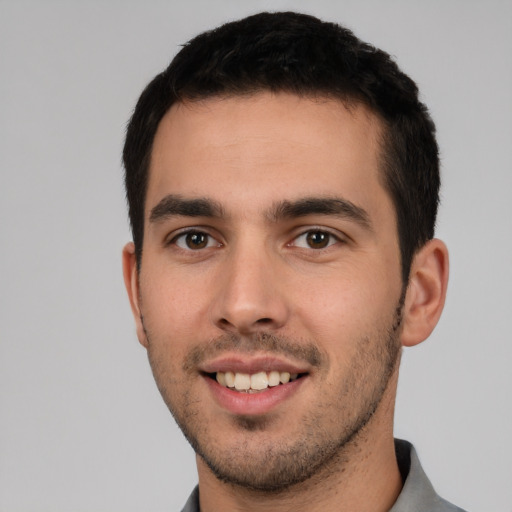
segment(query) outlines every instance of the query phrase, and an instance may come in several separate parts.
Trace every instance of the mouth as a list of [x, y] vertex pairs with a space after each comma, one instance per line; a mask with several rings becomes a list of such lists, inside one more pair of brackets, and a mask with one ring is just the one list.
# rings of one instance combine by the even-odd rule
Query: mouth
[[228, 371], [220, 371], [213, 373], [207, 373], [206, 376], [218, 382], [222, 387], [242, 393], [247, 393], [251, 394], [264, 392], [271, 388], [275, 388], [295, 381], [305, 376], [307, 373], [291, 373], [287, 371], [276, 371], [278, 370], [266, 371], [262, 370], [254, 373], [248, 373]]
[[254, 416], [267, 414], [282, 407], [286, 409], [292, 406], [285, 404], [304, 388], [312, 373], [313, 368], [306, 361], [295, 362], [287, 358], [259, 354], [248, 357], [238, 354], [224, 354], [219, 357], [202, 364], [199, 371], [216, 403], [221, 409], [233, 415]]

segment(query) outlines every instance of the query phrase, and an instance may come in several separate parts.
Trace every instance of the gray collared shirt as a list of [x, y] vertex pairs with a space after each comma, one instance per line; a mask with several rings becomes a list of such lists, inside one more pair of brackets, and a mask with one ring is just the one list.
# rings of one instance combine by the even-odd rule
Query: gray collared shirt
[[[464, 512], [463, 510], [455, 506], [438, 496], [422, 468], [416, 452], [414, 448], [409, 442], [401, 440], [395, 440], [395, 445], [398, 463], [404, 484], [401, 492], [397, 500], [389, 512]], [[200, 512], [199, 505], [199, 491], [197, 486], [190, 496], [182, 512]]]

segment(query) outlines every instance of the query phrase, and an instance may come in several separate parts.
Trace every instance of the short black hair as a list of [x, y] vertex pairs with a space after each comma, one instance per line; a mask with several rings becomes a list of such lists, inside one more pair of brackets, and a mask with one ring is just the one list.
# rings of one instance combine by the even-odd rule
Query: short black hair
[[323, 21], [309, 15], [292, 12], [262, 12], [200, 34], [184, 45], [165, 71], [155, 77], [142, 93], [128, 126], [123, 155], [128, 206], [137, 262], [140, 269], [144, 231], [144, 209], [153, 141], [160, 121], [174, 103], [220, 96], [246, 95], [263, 91], [292, 93], [302, 97], [322, 97], [338, 99], [346, 104], [365, 104], [382, 122], [381, 161], [383, 183], [390, 195], [396, 211], [403, 282], [407, 283], [412, 259], [416, 251], [433, 237], [438, 206], [440, 181], [438, 148], [435, 136], [435, 126], [425, 105], [419, 101], [417, 86], [396, 64], [388, 54], [360, 40], [349, 30], [337, 24]]

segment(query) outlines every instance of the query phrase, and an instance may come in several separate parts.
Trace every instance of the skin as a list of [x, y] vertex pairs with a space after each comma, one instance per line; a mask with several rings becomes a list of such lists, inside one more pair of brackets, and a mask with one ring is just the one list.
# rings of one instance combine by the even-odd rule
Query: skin
[[[347, 108], [336, 100], [301, 98], [287, 94], [259, 93], [249, 97], [218, 98], [173, 106], [162, 120], [154, 141], [146, 202], [144, 243], [140, 272], [136, 268], [133, 244], [127, 244], [123, 253], [124, 275], [141, 344], [146, 347], [155, 378], [165, 401], [197, 452], [201, 510], [390, 510], [402, 486], [394, 452], [392, 427], [400, 347], [419, 343], [428, 336], [436, 324], [444, 303], [448, 274], [448, 256], [443, 242], [432, 240], [415, 255], [405, 297], [400, 271], [400, 256], [394, 207], [379, 174], [380, 122], [361, 104]], [[306, 374], [291, 394], [264, 413], [235, 413], [221, 403], [204, 373], [220, 359], [236, 359], [248, 364], [269, 356], [279, 359], [279, 364], [293, 365]], [[289, 208], [307, 199], [349, 205], [340, 212]]]

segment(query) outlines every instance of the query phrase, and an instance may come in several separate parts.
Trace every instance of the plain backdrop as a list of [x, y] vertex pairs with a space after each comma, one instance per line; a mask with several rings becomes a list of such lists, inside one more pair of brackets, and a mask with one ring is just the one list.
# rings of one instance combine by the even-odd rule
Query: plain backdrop
[[168, 63], [182, 44], [200, 31], [259, 10], [299, 10], [348, 25], [360, 37], [388, 51], [417, 82], [437, 124], [442, 157], [443, 188], [438, 233], [450, 247], [452, 271], [447, 304], [439, 326], [428, 341], [404, 352], [397, 404], [396, 435], [414, 441], [426, 471], [441, 495], [470, 511], [512, 512], [512, 342], [510, 326], [512, 315], [512, 2], [499, 0], [389, 1], [370, 0], [262, 1], [218, 0], [202, 1], [0, 1], [0, 295], [0, 512], [42, 511], [179, 511], [196, 482], [195, 459], [159, 396], [143, 350], [137, 342], [121, 276], [121, 247], [130, 239], [122, 184], [121, 151], [126, 123], [143, 86]]

